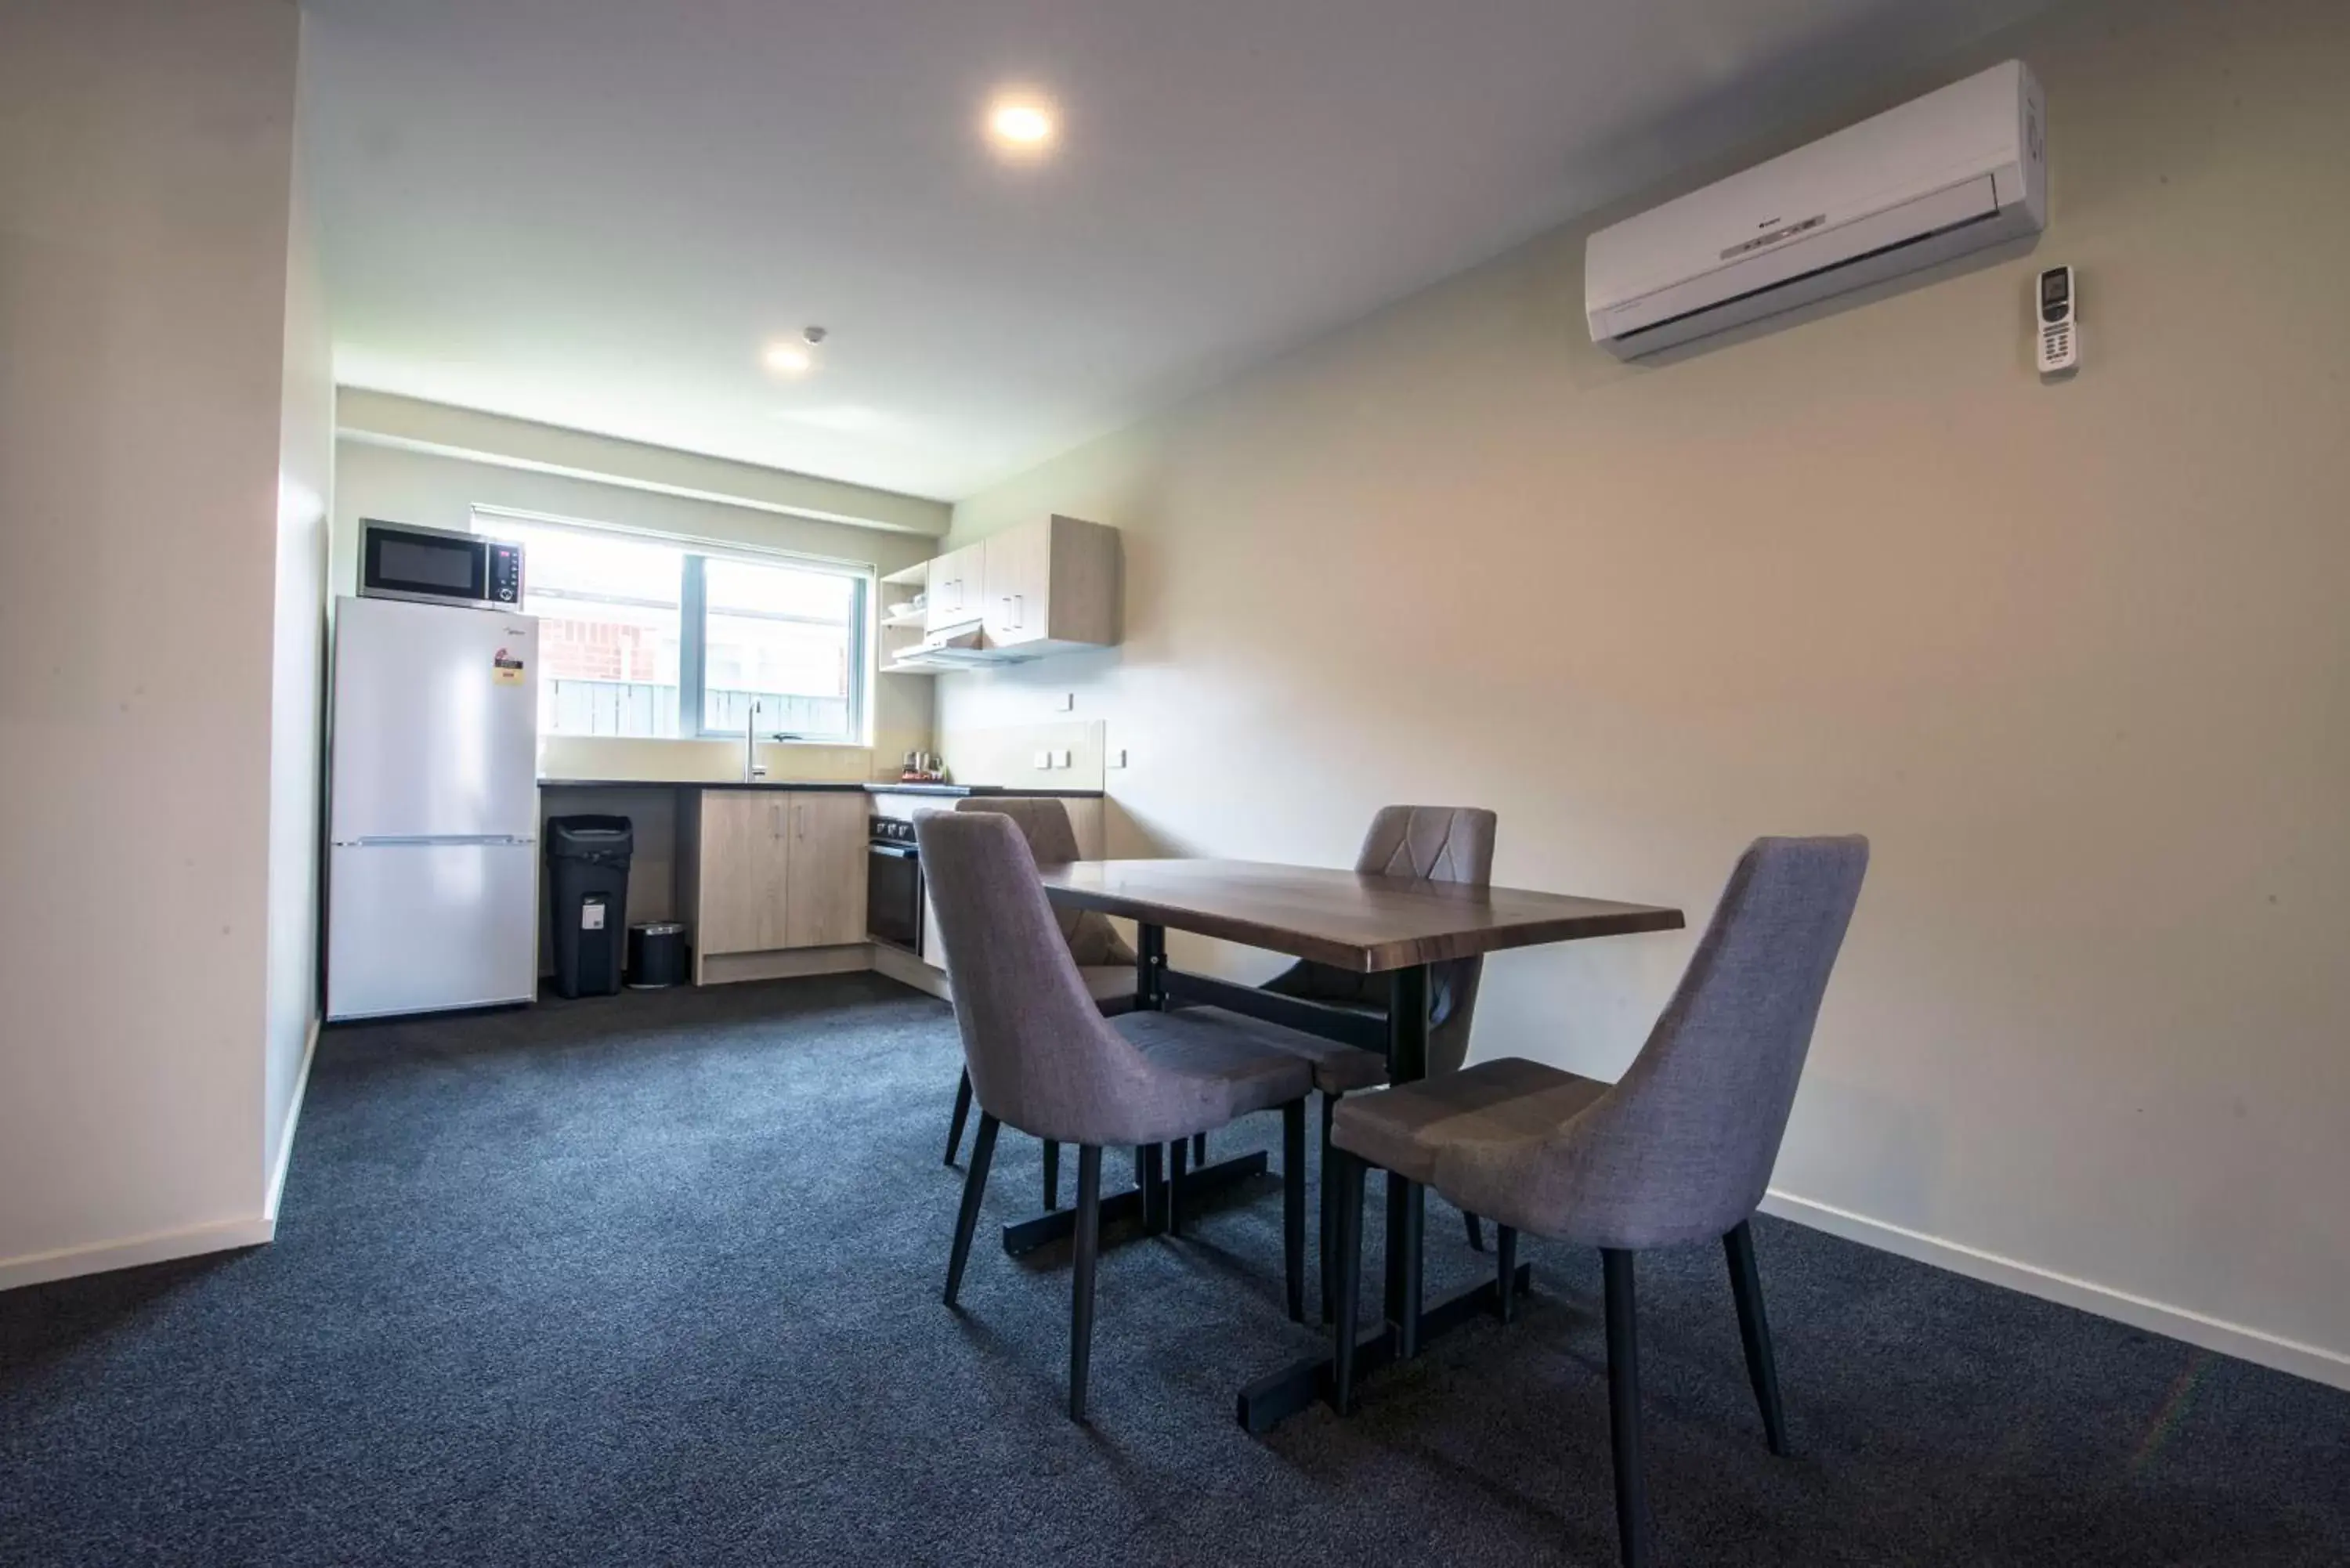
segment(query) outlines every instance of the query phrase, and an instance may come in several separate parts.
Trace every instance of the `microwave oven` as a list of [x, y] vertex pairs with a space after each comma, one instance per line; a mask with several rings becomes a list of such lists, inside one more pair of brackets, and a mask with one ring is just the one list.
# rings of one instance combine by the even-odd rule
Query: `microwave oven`
[[363, 597], [507, 610], [519, 608], [523, 598], [522, 546], [470, 534], [363, 518], [359, 592]]

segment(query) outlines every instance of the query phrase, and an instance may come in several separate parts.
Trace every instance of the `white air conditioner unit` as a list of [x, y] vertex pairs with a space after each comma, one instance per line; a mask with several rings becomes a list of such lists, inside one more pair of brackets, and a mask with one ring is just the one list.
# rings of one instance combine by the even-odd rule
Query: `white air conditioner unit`
[[2009, 61], [1589, 236], [1586, 245], [1586, 309], [1592, 338], [1626, 358], [1635, 358], [2041, 230], [2045, 224], [2044, 104], [2039, 85], [2021, 61]]

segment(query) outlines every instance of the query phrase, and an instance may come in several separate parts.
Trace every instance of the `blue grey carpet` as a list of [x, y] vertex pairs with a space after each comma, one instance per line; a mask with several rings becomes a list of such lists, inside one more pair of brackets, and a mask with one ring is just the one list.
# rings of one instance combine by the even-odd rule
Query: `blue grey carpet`
[[[1233, 1425], [1236, 1386], [1317, 1343], [1281, 1313], [1277, 1183], [1236, 1192], [1182, 1241], [1139, 1241], [1105, 1252], [1090, 1427], [1063, 1418], [1066, 1253], [1009, 1261], [983, 1230], [958, 1316], [937, 1300], [961, 1177], [939, 1163], [959, 1051], [945, 1007], [867, 976], [627, 996], [470, 1018], [328, 1031], [320, 1046], [274, 1246], [0, 1294], [0, 1564], [1612, 1563], [1615, 1558], [1596, 1256], [1529, 1241], [1539, 1295], [1517, 1326], [1480, 1324], [1371, 1386], [1355, 1419], [1313, 1411], [1260, 1440]], [[2350, 1560], [2350, 1397], [1793, 1227], [1763, 1220], [1757, 1231], [1797, 1454], [1772, 1459], [1752, 1407], [1719, 1249], [1649, 1255], [1640, 1272], [1653, 1502], [1666, 1561], [1679, 1564], [2340, 1563]], [[1006, 1134], [987, 1204], [988, 1227], [1037, 1206], [1038, 1146]], [[1430, 1206], [1431, 1289], [1482, 1277], [1449, 1210]], [[1220, 1137], [1219, 1155], [1277, 1141], [1277, 1117]]]

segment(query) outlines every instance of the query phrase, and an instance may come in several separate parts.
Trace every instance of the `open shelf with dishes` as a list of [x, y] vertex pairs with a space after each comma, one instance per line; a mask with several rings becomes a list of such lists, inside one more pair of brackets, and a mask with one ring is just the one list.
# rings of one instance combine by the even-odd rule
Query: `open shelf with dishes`
[[899, 664], [899, 656], [923, 640], [928, 616], [927, 598], [931, 562], [925, 561], [879, 577], [877, 597], [879, 603], [879, 669], [880, 673], [928, 675], [937, 672], [931, 667]]

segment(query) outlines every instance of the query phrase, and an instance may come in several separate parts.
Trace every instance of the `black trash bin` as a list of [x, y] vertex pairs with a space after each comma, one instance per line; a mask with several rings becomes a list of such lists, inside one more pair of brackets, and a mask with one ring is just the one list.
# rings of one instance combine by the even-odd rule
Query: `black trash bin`
[[627, 816], [577, 815], [547, 819], [546, 851], [550, 875], [556, 990], [561, 997], [618, 993], [622, 987], [625, 950], [627, 880], [632, 851], [632, 823]]
[[686, 927], [680, 921], [639, 923], [629, 929], [628, 943], [628, 982], [631, 989], [660, 989], [682, 984], [687, 978]]

